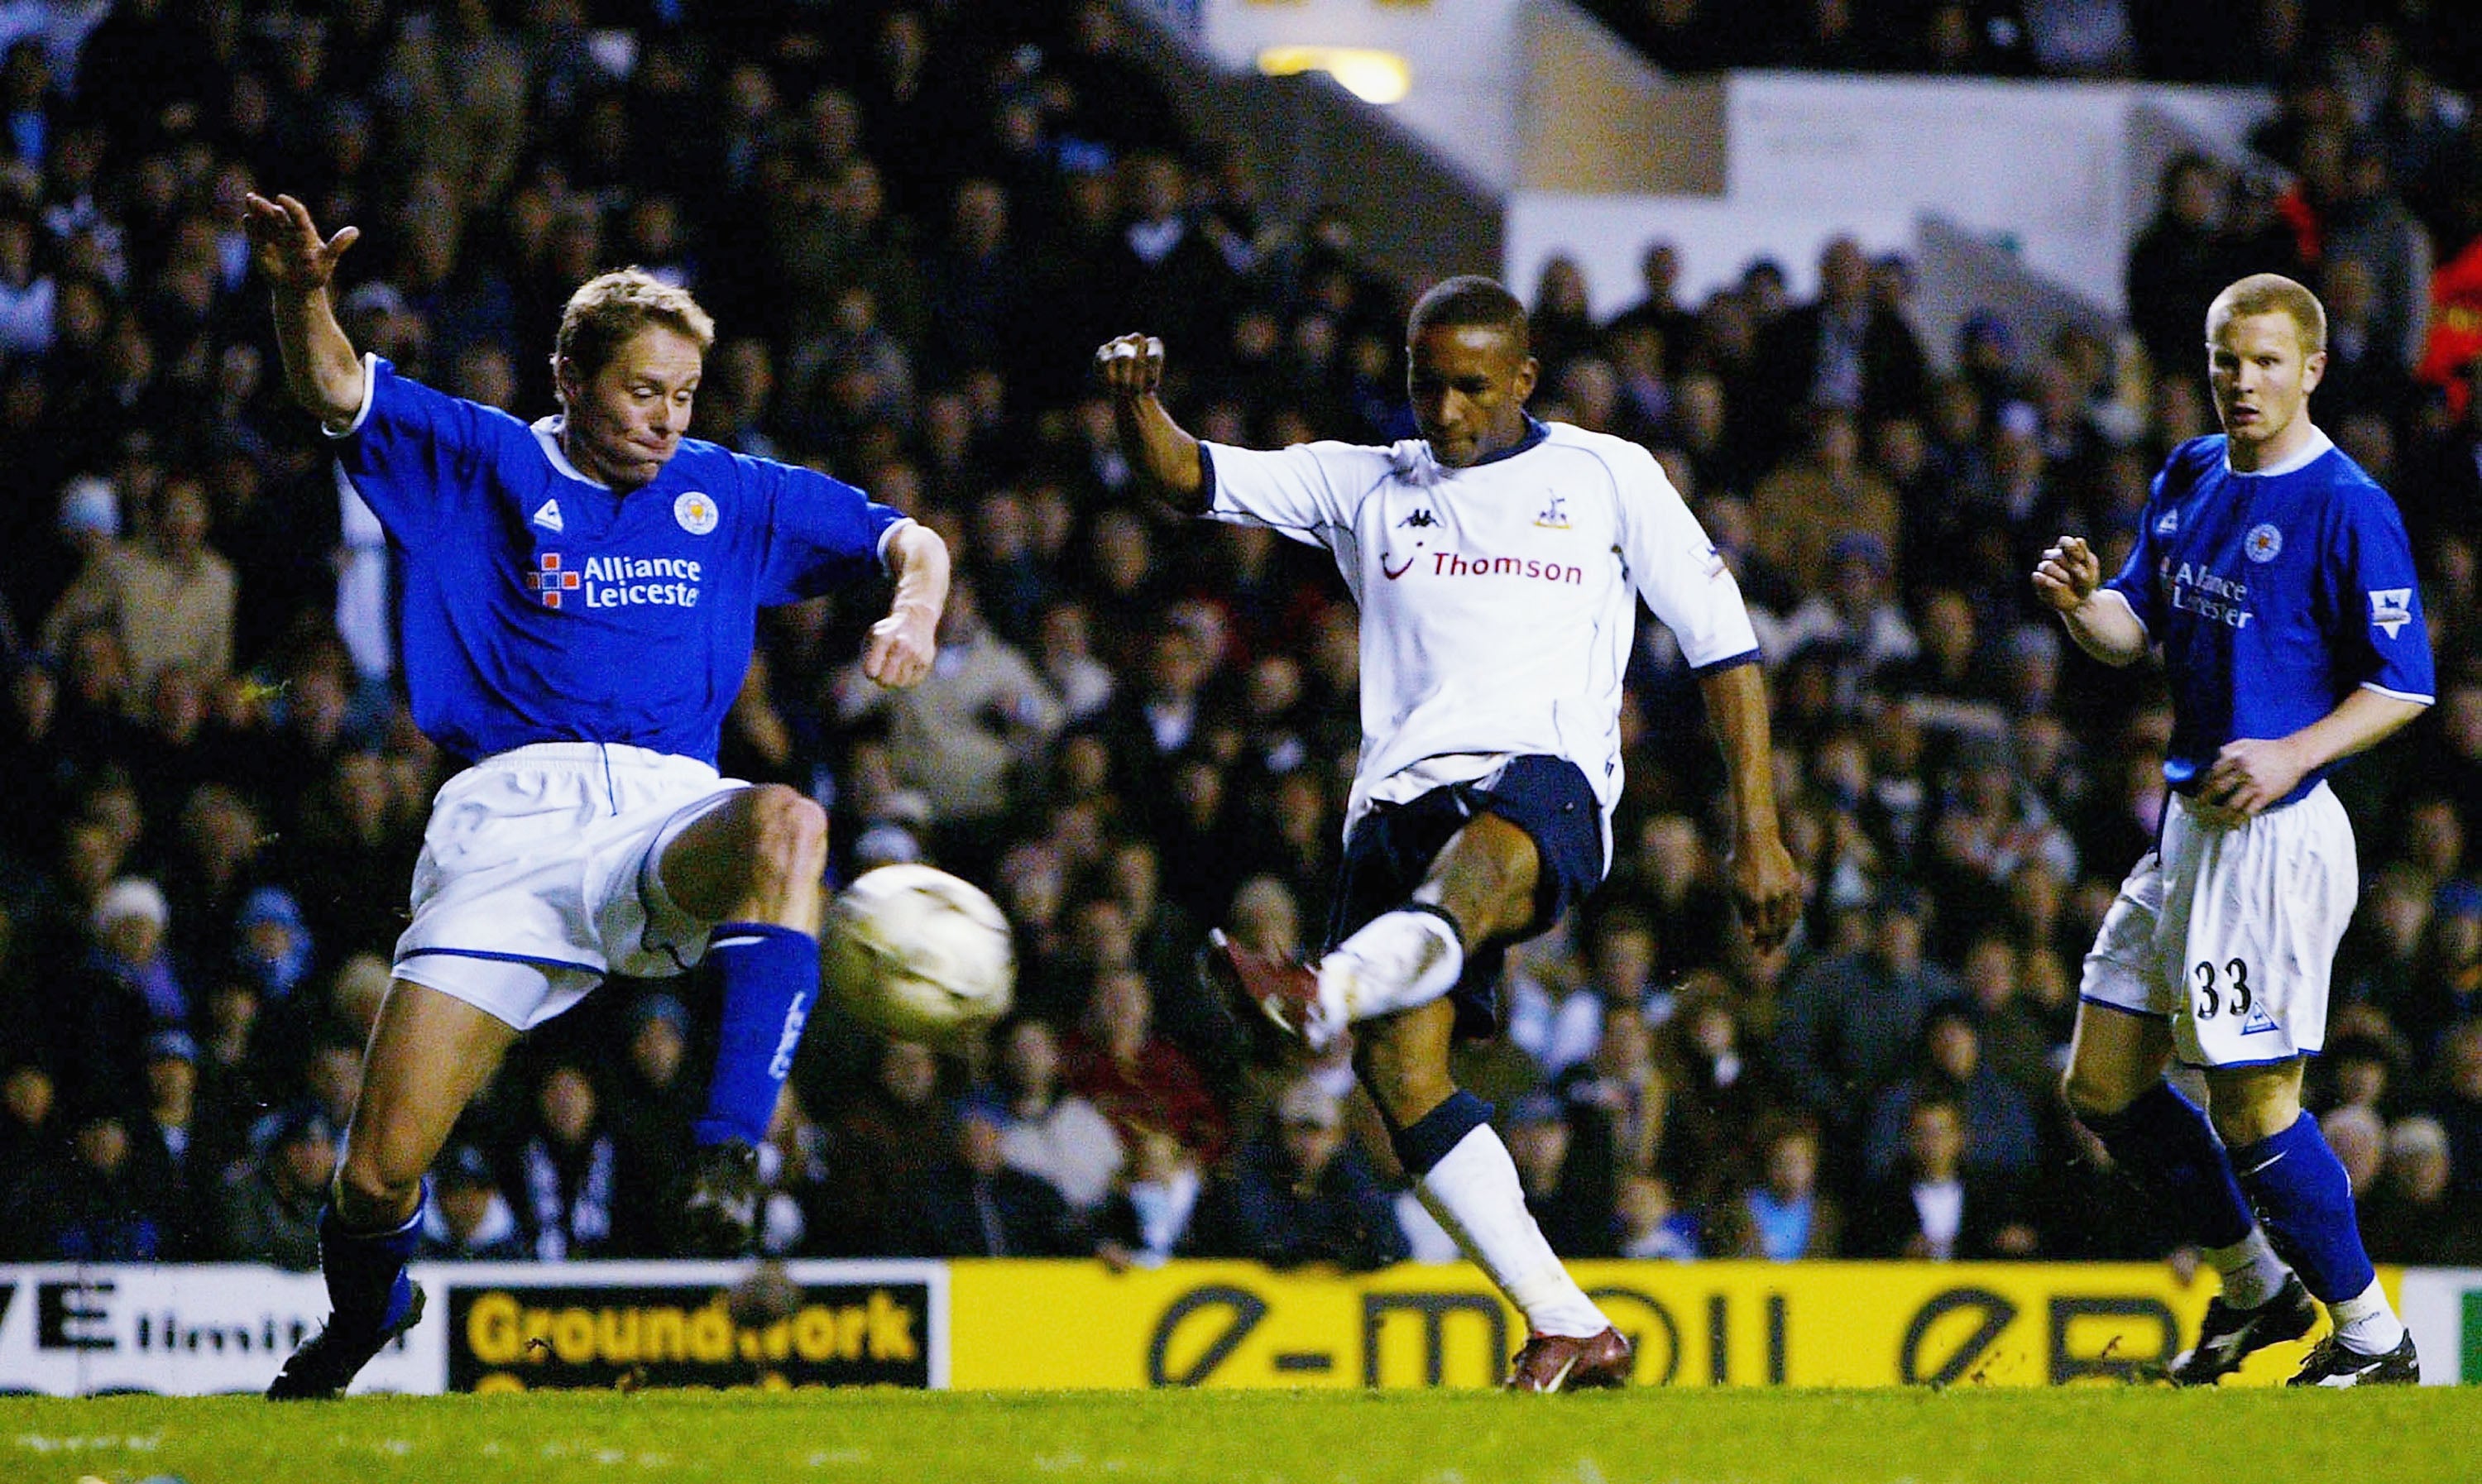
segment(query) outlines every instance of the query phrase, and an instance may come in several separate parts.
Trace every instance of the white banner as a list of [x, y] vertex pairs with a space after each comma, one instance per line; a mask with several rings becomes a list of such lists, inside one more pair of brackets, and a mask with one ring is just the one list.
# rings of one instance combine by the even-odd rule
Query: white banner
[[[449, 1391], [605, 1386], [629, 1377], [647, 1385], [947, 1385], [949, 1370], [947, 1267], [935, 1261], [795, 1262], [784, 1267], [788, 1284], [768, 1303], [736, 1306], [730, 1296], [753, 1272], [748, 1263], [654, 1261], [412, 1265], [429, 1306], [422, 1323], [369, 1363], [353, 1391], [434, 1394]], [[317, 1331], [330, 1307], [321, 1278], [249, 1264], [61, 1266], [0, 1266], [0, 1392], [209, 1394], [262, 1391], [293, 1349]]]

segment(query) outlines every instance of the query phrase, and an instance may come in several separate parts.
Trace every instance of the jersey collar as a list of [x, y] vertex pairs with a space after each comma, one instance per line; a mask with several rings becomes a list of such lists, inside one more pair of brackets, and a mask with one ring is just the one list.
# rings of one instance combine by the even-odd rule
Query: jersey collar
[[1518, 442], [1474, 461], [1467, 468], [1479, 467], [1509, 459], [1527, 451], [1544, 441], [1548, 436], [1547, 426], [1530, 414], [1525, 414], [1526, 432]]
[[2293, 473], [2313, 463], [2335, 447], [2331, 437], [2313, 424], [2310, 430], [2312, 437], [2303, 450], [2276, 465], [2250, 471], [2239, 471], [2231, 464], [2228, 438], [2224, 462], [2226, 472], [2240, 477], [2269, 477]]
[[539, 444], [558, 471], [567, 477], [599, 489], [610, 489], [605, 483], [586, 475], [572, 464], [563, 447], [561, 438], [566, 419], [558, 415], [546, 415], [529, 426]]

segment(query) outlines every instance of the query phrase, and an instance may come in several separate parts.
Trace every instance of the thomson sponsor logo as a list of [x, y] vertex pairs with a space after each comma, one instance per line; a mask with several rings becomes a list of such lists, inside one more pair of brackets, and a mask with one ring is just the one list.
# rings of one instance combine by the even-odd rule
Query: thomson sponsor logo
[[1582, 568], [1575, 565], [1509, 556], [1465, 556], [1455, 551], [1431, 553], [1433, 574], [1444, 577], [1509, 577], [1551, 583], [1583, 586], [1585, 578]]

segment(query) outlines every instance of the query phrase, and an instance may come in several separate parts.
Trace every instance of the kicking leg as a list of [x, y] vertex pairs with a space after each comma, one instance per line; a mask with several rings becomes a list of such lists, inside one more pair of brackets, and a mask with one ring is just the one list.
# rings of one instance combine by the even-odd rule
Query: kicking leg
[[782, 784], [741, 790], [684, 829], [667, 846], [658, 863], [659, 880], [675, 904], [695, 917], [715, 923], [708, 951], [721, 971], [723, 1010], [716, 1064], [704, 1113], [695, 1126], [699, 1155], [689, 1201], [690, 1244], [698, 1250], [727, 1254], [746, 1250], [754, 1230], [757, 1193], [756, 1147], [764, 1142], [819, 985], [819, 948], [827, 855], [827, 816], [815, 803]]
[[1568, 1273], [1526, 1206], [1518, 1175], [1503, 1143], [1489, 1124], [1490, 1105], [1455, 1087], [1446, 1071], [1455, 1008], [1441, 998], [1369, 1021], [1358, 1031], [1357, 1069], [1388, 1123], [1396, 1154], [1413, 1179], [1418, 1199], [1525, 1317], [1533, 1338], [1520, 1354], [1510, 1385], [1527, 1391], [1619, 1385], [1627, 1379], [1632, 1364], [1628, 1343]]
[[270, 1399], [304, 1399], [337, 1395], [379, 1349], [419, 1320], [423, 1296], [404, 1276], [419, 1232], [424, 1173], [445, 1143], [464, 1107], [495, 1072], [517, 1032], [471, 1003], [402, 978], [391, 985], [366, 1050], [364, 1079], [335, 1179], [332, 1203], [320, 1221], [321, 1259], [333, 1312], [330, 1324], [291, 1358], [269, 1391]]
[[2264, 1219], [2270, 1237], [2335, 1322], [2334, 1341], [2314, 1353], [2299, 1383], [2338, 1385], [2416, 1380], [2408, 1334], [2378, 1283], [2360, 1235], [2348, 1176], [2315, 1122], [2300, 1105], [2303, 1062], [2294, 1060], [2268, 1066], [2207, 1070], [2211, 1112], [2240, 1183]]

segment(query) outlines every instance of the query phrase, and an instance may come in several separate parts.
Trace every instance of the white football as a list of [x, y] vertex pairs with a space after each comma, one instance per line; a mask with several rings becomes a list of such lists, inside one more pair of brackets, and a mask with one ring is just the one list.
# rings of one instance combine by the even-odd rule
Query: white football
[[944, 1047], [954, 1045], [1007, 1014], [1012, 1002], [1016, 968], [1012, 938], [1005, 916], [987, 894], [962, 879], [927, 865], [906, 862], [875, 868], [858, 877], [830, 904], [823, 940], [825, 979], [840, 1007], [866, 1025], [890, 1038]]

